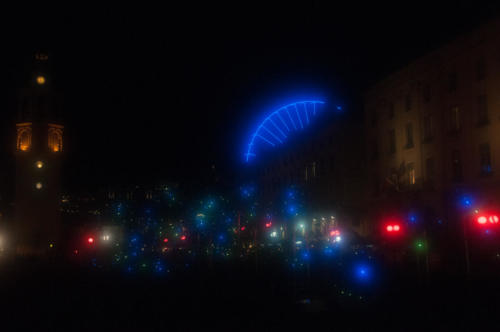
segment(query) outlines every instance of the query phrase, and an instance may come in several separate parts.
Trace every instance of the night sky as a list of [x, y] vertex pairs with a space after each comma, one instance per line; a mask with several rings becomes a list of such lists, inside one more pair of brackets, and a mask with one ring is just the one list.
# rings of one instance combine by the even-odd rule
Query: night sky
[[267, 102], [296, 91], [316, 90], [328, 92], [342, 100], [355, 121], [361, 121], [361, 93], [373, 83], [412, 60], [498, 13], [490, 4], [481, 6], [475, 1], [401, 3], [398, 8], [380, 4], [367, 6], [362, 2], [341, 6], [330, 1], [297, 3], [287, 2], [258, 5], [254, 3], [198, 6], [194, 3], [165, 7], [112, 6], [108, 7], [36, 7], [11, 9], [2, 14], [2, 97], [3, 155], [7, 161], [12, 152], [9, 138], [14, 122], [16, 88], [21, 86], [25, 69], [36, 49], [49, 50], [54, 71], [54, 83], [64, 95], [66, 135], [66, 190], [85, 190], [112, 183], [142, 183], [173, 180], [197, 180], [215, 163], [220, 170], [237, 170], [250, 121], [265, 110]]

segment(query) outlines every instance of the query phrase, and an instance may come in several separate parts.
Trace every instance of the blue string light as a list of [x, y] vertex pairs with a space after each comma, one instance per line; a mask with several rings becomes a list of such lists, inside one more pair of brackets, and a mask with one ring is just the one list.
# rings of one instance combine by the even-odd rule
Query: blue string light
[[[254, 149], [257, 141], [255, 140], [259, 139], [273, 147], [280, 144], [283, 144], [287, 136], [284, 132], [284, 128], [290, 133], [290, 128], [281, 113], [285, 112], [287, 114], [289, 121], [292, 125], [294, 130], [297, 131], [298, 127], [290, 113], [289, 108], [294, 107], [298, 123], [301, 129], [304, 129], [304, 125], [300, 113], [304, 113], [304, 117], [306, 120], [306, 126], [310, 122], [307, 105], [312, 103], [313, 107], [313, 115], [316, 115], [316, 105], [318, 104], [323, 105], [324, 101], [313, 100], [315, 101], [302, 101], [283, 106], [266, 117], [260, 124], [252, 135], [245, 154], [246, 162], [249, 162], [251, 158], [256, 156]], [[273, 119], [273, 117], [278, 118], [283, 125], [283, 130]]]

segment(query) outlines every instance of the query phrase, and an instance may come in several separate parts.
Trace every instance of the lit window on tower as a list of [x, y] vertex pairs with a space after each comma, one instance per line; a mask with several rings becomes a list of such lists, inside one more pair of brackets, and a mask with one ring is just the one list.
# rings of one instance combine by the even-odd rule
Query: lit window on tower
[[16, 146], [18, 151], [27, 151], [30, 149], [31, 145], [32, 134], [31, 123], [20, 123], [22, 124], [17, 124], [17, 142]]
[[37, 84], [41, 85], [45, 84], [46, 80], [45, 77], [40, 75], [39, 77], [38, 75], [36, 79], [37, 83]]
[[54, 152], [58, 152], [62, 151], [62, 132], [63, 126], [59, 125], [51, 124], [49, 124], [48, 135], [48, 146], [50, 150]]

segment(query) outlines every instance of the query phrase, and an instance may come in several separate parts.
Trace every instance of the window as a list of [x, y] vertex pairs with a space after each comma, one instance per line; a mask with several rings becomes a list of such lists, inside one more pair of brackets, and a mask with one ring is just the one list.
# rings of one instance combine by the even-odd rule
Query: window
[[487, 101], [487, 97], [486, 95], [482, 95], [478, 97], [477, 102], [477, 125], [481, 126], [484, 125], [488, 124], [489, 120], [488, 115]]
[[53, 124], [49, 124], [48, 135], [48, 146], [50, 150], [54, 152], [58, 152], [62, 151], [62, 126]]
[[413, 127], [411, 123], [408, 123], [406, 126], [405, 130], [406, 134], [406, 148], [411, 148], [414, 146], [413, 135]]
[[490, 175], [492, 172], [491, 162], [490, 149], [489, 143], [483, 143], [485, 144], [481, 144], [479, 148], [480, 152], [480, 157], [481, 175], [486, 176], [486, 175]]
[[408, 181], [409, 185], [415, 185], [416, 181], [415, 170], [414, 163], [409, 163], [408, 166]]
[[432, 115], [429, 114], [429, 115], [424, 116], [424, 141], [429, 141], [432, 139], [433, 135], [433, 122]]
[[455, 92], [457, 89], [457, 73], [455, 72], [451, 73], [449, 75], [448, 81], [449, 79], [449, 92]]
[[460, 114], [460, 110], [458, 106], [455, 106], [451, 108], [451, 120], [450, 127], [452, 132], [457, 132], [460, 130], [461, 126]]
[[411, 110], [412, 104], [411, 95], [409, 94], [407, 94], [405, 98], [405, 110], [407, 111]]
[[396, 151], [396, 139], [395, 130], [393, 129], [389, 131], [389, 152], [390, 154], [394, 154]]
[[426, 160], [425, 164], [426, 170], [426, 179], [428, 184], [432, 187], [433, 187], [435, 178], [434, 159], [433, 157], [428, 157]]
[[486, 75], [486, 63], [484, 58], [481, 58], [477, 61], [476, 66], [476, 77], [478, 81], [485, 79]]
[[17, 150], [20, 151], [27, 151], [31, 148], [32, 131], [31, 127], [29, 125], [19, 124], [17, 126]]
[[429, 84], [425, 84], [423, 88], [423, 99], [424, 103], [428, 103], [429, 102], [431, 97], [430, 88]]
[[388, 113], [389, 119], [393, 119], [394, 117], [394, 103], [390, 102], [388, 108]]
[[452, 180], [455, 182], [461, 182], [462, 180], [462, 166], [460, 152], [459, 150], [453, 150], [452, 155]]

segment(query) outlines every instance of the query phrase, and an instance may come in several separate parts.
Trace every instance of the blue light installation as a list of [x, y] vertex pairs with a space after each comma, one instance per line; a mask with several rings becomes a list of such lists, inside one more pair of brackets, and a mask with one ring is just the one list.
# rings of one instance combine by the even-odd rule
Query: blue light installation
[[310, 122], [310, 115], [315, 116], [317, 105], [322, 105], [326, 103], [318, 100], [313, 100], [309, 101], [301, 101], [289, 104], [282, 107], [272, 113], [263, 120], [251, 137], [245, 156], [246, 163], [256, 156], [255, 147], [259, 142], [269, 145], [273, 147], [283, 143], [288, 138], [287, 133], [291, 133], [293, 131], [303, 130]]

